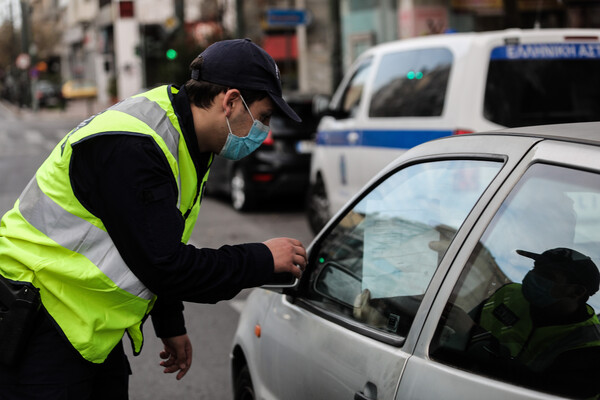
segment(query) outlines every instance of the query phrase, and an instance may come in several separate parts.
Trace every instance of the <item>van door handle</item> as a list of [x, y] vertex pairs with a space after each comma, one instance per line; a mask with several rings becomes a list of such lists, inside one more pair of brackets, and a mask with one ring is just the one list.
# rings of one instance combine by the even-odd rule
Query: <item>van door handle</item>
[[353, 131], [353, 132], [348, 133], [347, 137], [348, 143], [354, 145], [359, 139], [359, 135], [357, 132]]
[[362, 392], [355, 392], [354, 399], [355, 400], [376, 400], [377, 398], [377, 388], [375, 384], [371, 382], [367, 382], [364, 387]]

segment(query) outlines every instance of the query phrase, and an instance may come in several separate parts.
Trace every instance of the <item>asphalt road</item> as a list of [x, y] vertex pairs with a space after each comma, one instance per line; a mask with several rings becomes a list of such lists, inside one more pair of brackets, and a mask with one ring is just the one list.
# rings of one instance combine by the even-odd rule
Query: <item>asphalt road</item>
[[[192, 368], [181, 381], [177, 381], [174, 375], [162, 373], [158, 355], [163, 345], [155, 337], [150, 320], [145, 326], [145, 343], [141, 356], [129, 357], [133, 372], [130, 382], [130, 400], [157, 399], [232, 399], [229, 370], [229, 348], [239, 316], [242, 311], [248, 291], [243, 291], [236, 298], [213, 305], [186, 304], [186, 324], [193, 346], [194, 354]], [[0, 103], [0, 215], [12, 207], [15, 200], [59, 139], [63, 136], [81, 120], [81, 115], [44, 113], [34, 114], [26, 112], [16, 113], [14, 109]], [[302, 209], [270, 206], [262, 211], [244, 214], [236, 213], [225, 201], [208, 197], [203, 201], [198, 223], [190, 241], [197, 246], [214, 248], [227, 244], [262, 241], [274, 237], [285, 236], [299, 238], [307, 247], [312, 237]], [[126, 343], [127, 352], [131, 355], [130, 346]]]
[[[185, 311], [188, 333], [192, 341], [194, 350], [194, 360], [191, 370], [181, 381], [177, 381], [173, 375], [164, 375], [159, 365], [158, 353], [162, 345], [154, 336], [150, 322], [145, 326], [146, 340], [142, 354], [137, 357], [130, 357], [133, 373], [130, 384], [130, 400], [145, 400], [165, 398], [206, 399], [231, 399], [229, 367], [229, 349], [238, 319], [248, 292], [244, 291], [234, 299], [221, 302], [215, 305], [187, 304]], [[236, 213], [227, 203], [209, 197], [204, 200], [197, 225], [191, 239], [192, 243], [200, 247], [218, 247], [224, 244], [232, 244], [266, 240], [272, 237], [286, 236], [298, 238], [307, 246], [312, 238], [302, 210], [295, 209], [282, 209], [243, 214]]]

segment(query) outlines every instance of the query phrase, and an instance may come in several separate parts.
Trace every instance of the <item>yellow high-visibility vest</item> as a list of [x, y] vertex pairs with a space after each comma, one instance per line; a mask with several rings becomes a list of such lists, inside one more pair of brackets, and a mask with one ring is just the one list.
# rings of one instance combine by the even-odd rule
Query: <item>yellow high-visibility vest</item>
[[127, 330], [131, 339], [134, 353], [140, 353], [143, 342], [141, 327], [155, 300], [155, 296], [132, 272], [121, 257], [102, 222], [84, 208], [74, 194], [69, 173], [73, 148], [90, 138], [98, 135], [115, 134], [147, 136], [152, 138], [164, 153], [178, 187], [178, 207], [185, 220], [185, 228], [181, 239], [184, 244], [189, 240], [199, 211], [202, 191], [208, 177], [208, 170], [200, 183], [171, 101], [178, 89], [168, 86], [162, 86], [128, 99], [85, 121], [69, 133], [55, 148], [38, 170], [11, 210], [3, 216], [0, 226], [0, 274], [11, 280], [30, 282], [40, 290], [42, 303], [73, 346], [85, 359], [95, 363], [102, 363]]
[[535, 327], [532, 322], [530, 312], [530, 304], [523, 296], [520, 284], [513, 283], [504, 286], [494, 293], [486, 302], [483, 307], [479, 323], [481, 327], [490, 332], [505, 347], [510, 351], [511, 356], [529, 367], [532, 371], [541, 372], [551, 365], [558, 355], [566, 351], [593, 346], [600, 346], [600, 322], [592, 309], [588, 305], [588, 313], [591, 317], [584, 321], [571, 324]]

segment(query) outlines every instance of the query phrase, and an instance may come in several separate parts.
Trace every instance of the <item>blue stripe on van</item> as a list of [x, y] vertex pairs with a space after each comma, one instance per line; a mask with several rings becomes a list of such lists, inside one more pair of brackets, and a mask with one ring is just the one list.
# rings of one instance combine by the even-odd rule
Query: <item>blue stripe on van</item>
[[[400, 148], [407, 149], [431, 140], [452, 135], [453, 130], [369, 130], [357, 131], [352, 130], [348, 131], [319, 131], [316, 141], [318, 145], [325, 146], [356, 146], [371, 147]], [[349, 143], [348, 136], [350, 132], [356, 132], [359, 136], [358, 140], [353, 143]]]
[[548, 43], [546, 44], [527, 44], [500, 46], [493, 49], [490, 56], [491, 60], [534, 59], [596, 59], [600, 58], [600, 43]]

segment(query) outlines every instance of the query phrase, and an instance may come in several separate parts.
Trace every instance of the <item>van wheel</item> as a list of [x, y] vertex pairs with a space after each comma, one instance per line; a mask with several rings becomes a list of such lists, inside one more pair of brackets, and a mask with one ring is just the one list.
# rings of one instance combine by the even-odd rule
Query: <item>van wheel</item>
[[310, 185], [308, 192], [306, 210], [309, 226], [314, 234], [318, 233], [323, 228], [330, 218], [329, 209], [329, 203], [323, 182], [321, 178], [317, 178], [316, 182]]
[[246, 211], [252, 208], [255, 202], [255, 195], [250, 190], [246, 176], [241, 168], [236, 168], [230, 182], [231, 192], [231, 202], [234, 209], [238, 211]]
[[247, 364], [240, 371], [235, 383], [234, 390], [234, 400], [255, 400], [255, 395], [252, 382]]

